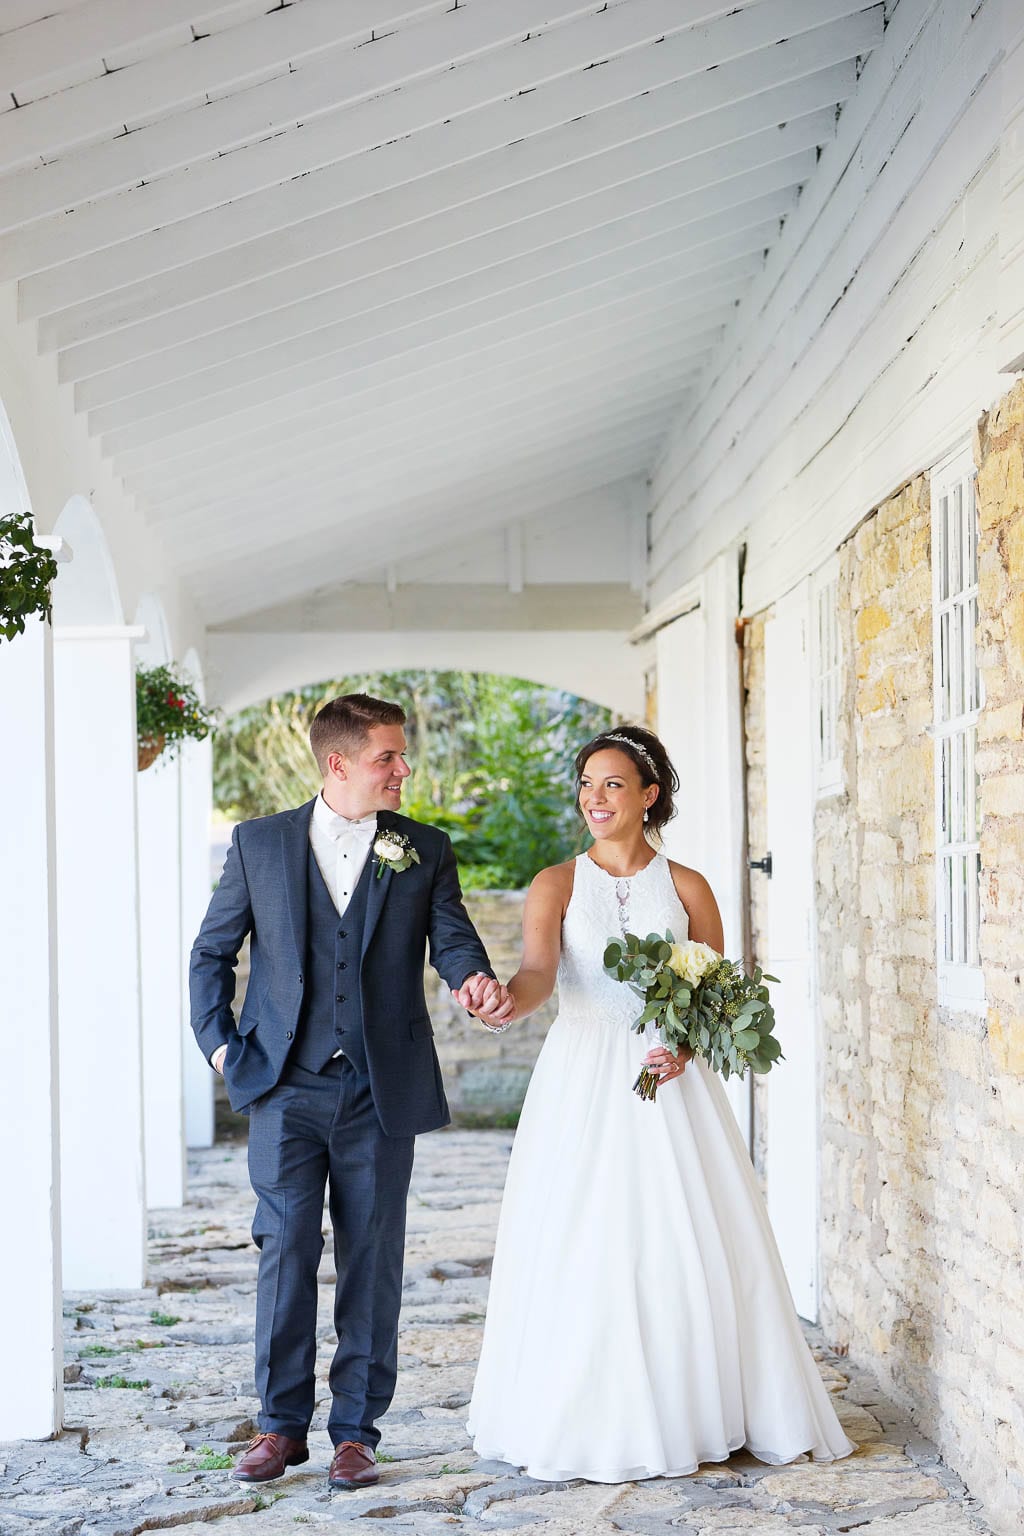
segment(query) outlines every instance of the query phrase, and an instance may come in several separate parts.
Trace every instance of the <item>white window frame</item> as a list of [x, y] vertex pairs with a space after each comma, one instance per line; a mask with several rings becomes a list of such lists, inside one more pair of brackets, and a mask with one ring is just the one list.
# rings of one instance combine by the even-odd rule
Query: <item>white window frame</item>
[[[975, 490], [976, 470], [969, 445], [965, 445], [935, 467], [931, 473], [933, 613], [933, 734], [934, 739], [936, 948], [939, 1004], [967, 1012], [984, 1013], [986, 1008], [983, 972], [978, 951], [980, 920], [980, 846], [975, 765], [978, 722], [983, 701], [976, 657], [978, 519]], [[959, 541], [955, 551], [947, 547], [949, 524], [947, 509], [960, 499]]]
[[844, 782], [838, 738], [838, 729], [842, 706], [842, 648], [838, 617], [839, 554], [824, 563], [813, 576], [810, 585], [810, 617], [813, 724], [815, 794], [818, 799], [842, 792]]

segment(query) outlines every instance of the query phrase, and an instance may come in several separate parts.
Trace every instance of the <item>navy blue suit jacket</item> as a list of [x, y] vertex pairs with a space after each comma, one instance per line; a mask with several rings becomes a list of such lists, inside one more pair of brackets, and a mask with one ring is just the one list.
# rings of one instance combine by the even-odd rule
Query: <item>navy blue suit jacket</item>
[[[299, 1027], [307, 949], [307, 865], [313, 800], [297, 809], [239, 824], [234, 830], [224, 869], [190, 956], [191, 1026], [208, 1061], [224, 1043], [228, 1047], [223, 1070], [232, 1107], [241, 1111], [276, 1086]], [[438, 1128], [450, 1120], [425, 999], [422, 970], [428, 945], [431, 964], [454, 990], [476, 971], [492, 975], [487, 954], [464, 908], [450, 839], [440, 830], [388, 811], [379, 811], [378, 827], [404, 832], [421, 858], [402, 872], [371, 872], [359, 979], [367, 1060], [376, 1111], [387, 1135], [406, 1136]], [[237, 956], [247, 933], [250, 937], [250, 978], [237, 1029], [232, 1014]]]

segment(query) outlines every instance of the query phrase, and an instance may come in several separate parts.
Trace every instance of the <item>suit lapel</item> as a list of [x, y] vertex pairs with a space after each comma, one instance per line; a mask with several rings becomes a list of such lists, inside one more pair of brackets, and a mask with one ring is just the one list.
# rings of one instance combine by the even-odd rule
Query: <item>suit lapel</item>
[[[363, 931], [362, 952], [364, 956], [372, 938], [394, 876], [394, 871], [386, 865], [378, 877], [376, 857], [372, 848], [368, 860], [372, 864]], [[377, 815], [378, 834], [394, 828], [396, 824], [395, 819], [389, 811], [379, 811]]]
[[309, 828], [315, 801], [311, 801], [292, 812], [282, 827], [282, 847], [286, 894], [296, 950], [301, 964], [306, 954], [308, 917], [307, 874], [309, 851]]

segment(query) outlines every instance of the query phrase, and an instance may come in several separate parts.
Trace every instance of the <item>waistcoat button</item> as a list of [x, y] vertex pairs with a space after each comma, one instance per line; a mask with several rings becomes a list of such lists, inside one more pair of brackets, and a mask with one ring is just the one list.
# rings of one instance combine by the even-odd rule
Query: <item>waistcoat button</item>
[[293, 1032], [289, 1029], [286, 1033], [286, 1039], [291, 1040], [293, 1037]]

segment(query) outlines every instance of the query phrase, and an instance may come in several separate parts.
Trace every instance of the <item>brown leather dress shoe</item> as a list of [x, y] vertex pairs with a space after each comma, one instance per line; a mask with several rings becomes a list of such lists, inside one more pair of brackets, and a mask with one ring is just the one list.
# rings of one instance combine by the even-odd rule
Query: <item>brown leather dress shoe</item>
[[306, 1442], [292, 1439], [280, 1434], [271, 1432], [259, 1434], [250, 1441], [243, 1456], [233, 1471], [232, 1476], [237, 1480], [247, 1482], [264, 1482], [281, 1477], [288, 1466], [302, 1464], [310, 1458]]
[[336, 1446], [329, 1473], [329, 1486], [336, 1488], [354, 1489], [375, 1484], [380, 1476], [374, 1453], [361, 1443], [346, 1441]]

